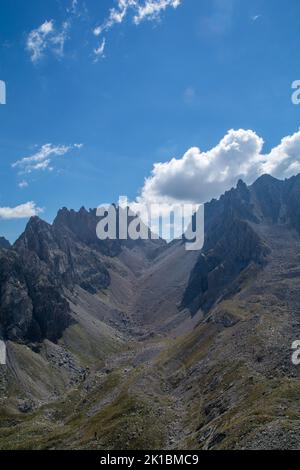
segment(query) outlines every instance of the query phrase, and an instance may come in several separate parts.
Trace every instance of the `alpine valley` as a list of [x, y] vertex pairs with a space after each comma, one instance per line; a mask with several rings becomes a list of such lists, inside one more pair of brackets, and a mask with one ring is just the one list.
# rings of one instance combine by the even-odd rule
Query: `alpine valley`
[[169, 449], [300, 449], [300, 368], [292, 364], [292, 343], [300, 337], [300, 176], [281, 181], [265, 174], [249, 187], [240, 180], [235, 188], [205, 205], [205, 244], [201, 251], [186, 251], [183, 241], [166, 242], [162, 240], [101, 241], [96, 237], [97, 210], [60, 210], [51, 226], [36, 216], [30, 219], [24, 232], [12, 247], [4, 238], [0, 238], [0, 339], [6, 342], [7, 364], [0, 366], [0, 449], [101, 449], [106, 450]]

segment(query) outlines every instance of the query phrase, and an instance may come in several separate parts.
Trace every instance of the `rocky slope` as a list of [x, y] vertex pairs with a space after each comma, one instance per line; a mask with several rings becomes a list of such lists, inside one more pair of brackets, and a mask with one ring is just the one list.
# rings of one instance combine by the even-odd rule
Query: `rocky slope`
[[241, 180], [235, 188], [205, 206], [205, 244], [201, 252], [186, 252], [181, 241], [167, 246], [161, 241], [147, 243], [99, 242], [95, 235], [96, 211], [60, 211], [52, 226], [36, 218], [30, 221], [24, 233], [10, 250], [0, 249], [0, 334], [7, 341], [8, 365], [0, 370], [0, 448], [54, 448], [143, 449], [147, 448], [222, 449], [300, 448], [300, 402], [297, 395], [300, 384], [300, 369], [291, 362], [291, 342], [300, 338], [299, 301], [298, 288], [300, 280], [300, 176], [280, 181], [265, 175], [248, 188]]

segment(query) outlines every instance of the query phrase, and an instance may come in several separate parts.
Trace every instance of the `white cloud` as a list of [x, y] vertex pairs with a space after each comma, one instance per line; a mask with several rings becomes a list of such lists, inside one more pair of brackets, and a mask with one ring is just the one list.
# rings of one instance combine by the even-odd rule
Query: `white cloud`
[[[104, 33], [107, 32], [117, 24], [121, 24], [127, 17], [130, 12], [133, 23], [137, 25], [146, 20], [151, 21], [159, 19], [162, 12], [171, 7], [175, 9], [181, 4], [182, 0], [117, 0], [116, 7], [110, 9], [108, 17], [99, 25], [93, 31], [95, 36], [99, 36]], [[105, 40], [93, 51], [97, 55], [103, 56], [105, 44]]]
[[262, 15], [259, 14], [251, 16], [251, 20], [254, 22], [255, 22], [259, 19], [260, 19]]
[[12, 168], [19, 168], [22, 173], [30, 173], [34, 171], [41, 170], [47, 170], [51, 171], [54, 169], [51, 165], [52, 159], [58, 156], [62, 156], [68, 153], [73, 149], [81, 149], [83, 146], [83, 144], [76, 144], [68, 146], [64, 145], [54, 145], [49, 143], [42, 146], [37, 152], [30, 156], [21, 159], [12, 164]]
[[76, 13], [77, 15], [78, 9], [78, 5], [79, 7], [78, 0], [72, 0], [69, 7], [67, 7], [67, 12], [75, 15]]
[[39, 214], [44, 211], [33, 202], [32, 201], [17, 206], [15, 207], [0, 207], [0, 218], [8, 220], [11, 219], [17, 219], [28, 218]]
[[122, 23], [126, 16], [129, 8], [136, 8], [137, 0], [117, 0], [117, 8], [110, 9], [109, 16], [101, 25], [97, 26], [94, 30], [94, 35], [98, 36], [104, 32], [109, 30], [116, 24]]
[[[71, 37], [70, 32], [71, 27], [76, 20], [89, 17], [85, 2], [77, 0], [69, 0], [69, 4], [66, 8], [66, 18], [63, 23], [57, 24], [53, 19], [47, 20], [28, 34], [26, 42], [26, 48], [29, 53], [33, 63], [39, 62], [47, 53], [51, 53], [60, 58], [64, 57], [65, 43]], [[103, 22], [94, 28], [93, 33], [97, 37], [111, 30], [116, 24], [120, 24], [129, 16], [133, 24], [138, 25], [144, 21], [151, 21], [160, 19], [162, 13], [169, 8], [175, 9], [180, 6], [183, 0], [114, 0], [115, 6], [111, 8]], [[95, 61], [102, 57], [105, 57], [104, 52], [107, 39], [103, 38], [94, 49]]]
[[55, 28], [54, 20], [49, 20], [51, 21], [46, 21], [37, 28], [33, 30], [28, 34], [26, 43], [26, 47], [31, 57], [32, 62], [36, 63], [44, 56], [45, 51], [50, 51], [59, 57], [63, 57], [64, 53], [64, 47], [65, 43], [68, 38], [68, 32], [70, 25], [69, 21], [64, 22], [60, 28]]
[[51, 39], [51, 47], [54, 53], [59, 57], [63, 57], [64, 55], [64, 49], [65, 43], [67, 40], [69, 36], [69, 32], [70, 24], [67, 20], [66, 22], [64, 22], [60, 30], [54, 34], [52, 38]]
[[167, 162], [155, 164], [151, 176], [146, 179], [138, 201], [145, 202], [184, 202], [203, 203], [214, 197], [218, 197], [225, 191], [234, 186], [239, 178], [250, 184], [262, 174], [267, 173], [279, 178], [286, 178], [300, 172], [300, 130], [294, 134], [283, 138], [280, 144], [272, 149], [269, 153], [263, 154], [264, 141], [253, 130], [239, 130], [230, 130], [217, 146], [205, 152], [196, 147], [191, 148], [179, 159], [174, 158]]
[[273, 148], [265, 160], [262, 165], [262, 172], [271, 174], [274, 176], [290, 177], [294, 174], [299, 172], [300, 158], [300, 130], [292, 135], [283, 138], [281, 142], [277, 147]]
[[95, 50], [94, 48], [94, 53], [96, 56], [96, 61], [100, 58], [104, 58], [105, 56], [105, 50], [106, 40], [104, 37], [103, 39], [99, 45]]
[[134, 17], [134, 22], [137, 24], [145, 20], [153, 20], [158, 19], [162, 11], [165, 11], [169, 7], [173, 7], [175, 10], [180, 4], [182, 0], [146, 0], [144, 4], [137, 4], [137, 11]]
[[18, 184], [19, 188], [23, 189], [28, 187], [29, 186], [27, 181], [24, 180], [22, 181]]
[[53, 31], [53, 20], [50, 21], [46, 21], [39, 27], [30, 32], [27, 38], [27, 44], [26, 42], [27, 49], [31, 55], [31, 60], [34, 62], [38, 61], [42, 56], [47, 46], [48, 42], [48, 37]]

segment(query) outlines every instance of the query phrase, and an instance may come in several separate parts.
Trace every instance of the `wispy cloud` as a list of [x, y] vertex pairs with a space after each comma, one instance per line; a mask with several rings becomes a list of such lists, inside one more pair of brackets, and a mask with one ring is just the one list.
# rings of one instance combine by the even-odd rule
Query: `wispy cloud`
[[27, 35], [26, 46], [31, 58], [32, 62], [36, 63], [42, 59], [47, 52], [55, 55], [56, 57], [61, 58], [64, 56], [65, 43], [71, 36], [70, 31], [74, 20], [83, 17], [87, 14], [87, 9], [84, 1], [80, 0], [70, 0], [70, 2], [66, 9], [66, 16], [65, 20], [59, 26], [53, 19], [44, 21], [40, 26], [33, 30]]
[[96, 57], [95, 56], [95, 61], [98, 61], [99, 58], [104, 58], [105, 56], [105, 50], [106, 40], [104, 37], [103, 39], [97, 48], [94, 49], [94, 53]]
[[27, 181], [23, 180], [18, 184], [18, 185], [20, 189], [23, 189], [28, 187], [29, 185]]
[[130, 8], [136, 8], [137, 0], [117, 0], [117, 8], [111, 8], [108, 16], [102, 24], [97, 26], [94, 30], [95, 37], [103, 33], [111, 29], [114, 25], [122, 23], [126, 16]]
[[134, 17], [134, 23], [138, 24], [145, 20], [155, 20], [159, 18], [161, 13], [169, 7], [173, 7], [175, 10], [180, 4], [182, 0], [147, 0], [143, 5], [137, 4], [137, 11]]
[[72, 14], [76, 14], [78, 10], [79, 3], [78, 0], [71, 0], [70, 6], [68, 7], [67, 8], [67, 12]]
[[34, 62], [38, 61], [42, 57], [45, 50], [47, 46], [48, 40], [49, 35], [51, 35], [53, 31], [53, 20], [49, 21], [46, 21], [42, 24], [36, 29], [32, 30], [29, 34], [27, 38], [26, 46], [31, 56], [31, 60]]
[[83, 0], [69, 0], [69, 6], [67, 6], [66, 11], [69, 15], [74, 17], [81, 18], [87, 18], [88, 16], [88, 9], [85, 1]]
[[[116, 6], [110, 9], [108, 16], [103, 22], [94, 29], [94, 35], [98, 37], [112, 29], [115, 25], [120, 24], [130, 15], [132, 22], [137, 25], [144, 21], [149, 21], [158, 20], [163, 12], [168, 8], [171, 7], [175, 10], [182, 2], [182, 0], [116, 0]], [[103, 56], [105, 45], [105, 37], [100, 43], [98, 47], [93, 50], [98, 57]]]
[[68, 38], [68, 34], [70, 26], [70, 24], [68, 21], [64, 22], [60, 28], [56, 28], [54, 20], [46, 21], [37, 28], [33, 30], [28, 34], [26, 44], [26, 48], [30, 55], [32, 62], [36, 63], [41, 60], [45, 53], [49, 51], [59, 57], [63, 57], [64, 53], [64, 49], [65, 43]]
[[227, 33], [231, 29], [234, 17], [235, 12], [236, 0], [211, 0], [210, 5], [210, 12], [206, 15], [202, 17], [199, 22], [200, 27], [199, 34], [206, 36], [221, 36]]
[[[59, 24], [54, 19], [46, 20], [38, 27], [29, 32], [26, 39], [26, 48], [30, 55], [31, 61], [36, 64], [49, 53], [59, 58], [65, 57], [65, 44], [71, 37], [71, 29], [75, 21], [81, 19], [87, 19], [88, 15], [88, 11], [85, 2], [80, 0], [69, 0], [69, 3], [65, 10], [66, 14], [65, 21]], [[180, 6], [183, 0], [114, 0], [115, 7], [110, 8], [105, 19], [93, 29], [94, 36], [98, 37], [109, 32], [115, 25], [120, 24], [129, 17], [133, 24], [138, 25], [144, 21], [152, 21], [159, 20], [163, 12], [170, 8], [175, 9]], [[103, 36], [93, 50], [94, 54], [95, 62], [105, 57], [106, 40]]]
[[258, 14], [256, 15], [251, 16], [251, 21], [254, 22], [255, 22], [260, 19], [262, 15]]
[[19, 205], [15, 207], [0, 207], [0, 219], [10, 220], [11, 219], [20, 219], [27, 218], [38, 215], [39, 214], [44, 211], [41, 208], [37, 207], [36, 203], [32, 201]]
[[12, 166], [14, 168], [19, 168], [20, 172], [28, 174], [38, 170], [46, 170], [51, 171], [53, 170], [52, 161], [54, 157], [65, 155], [73, 149], [81, 149], [84, 144], [75, 144], [67, 146], [65, 145], [54, 145], [49, 143], [42, 146], [37, 152], [30, 156], [21, 159], [13, 163]]
[[195, 101], [197, 96], [196, 91], [193, 86], [188, 86], [184, 91], [183, 95], [184, 103], [188, 105], [194, 104]]

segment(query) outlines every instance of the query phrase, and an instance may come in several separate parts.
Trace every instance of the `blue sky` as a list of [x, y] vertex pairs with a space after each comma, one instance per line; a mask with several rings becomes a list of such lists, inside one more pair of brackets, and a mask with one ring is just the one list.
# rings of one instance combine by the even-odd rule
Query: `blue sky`
[[[210, 174], [224, 174], [225, 169], [234, 176], [243, 173], [248, 181], [261, 171], [238, 169], [235, 174], [225, 160], [237, 157], [223, 151], [228, 142], [230, 147], [246, 143], [237, 158], [245, 154], [245, 162], [264, 155], [262, 167], [280, 177], [289, 176], [298, 169], [300, 107], [291, 103], [291, 83], [300, 77], [300, 31], [299, 26], [300, 4], [298, 0], [176, 0], [149, 0], [137, 0], [124, 12], [123, 5], [131, 0], [89, 0], [74, 2], [70, 0], [1, 0], [0, 31], [0, 79], [7, 83], [7, 105], [0, 105], [0, 233], [12, 240], [22, 231], [27, 221], [26, 216], [16, 219], [16, 207], [33, 202], [36, 207], [43, 209], [42, 217], [50, 222], [60, 207], [94, 207], [103, 202], [116, 201], [121, 194], [134, 200], [140, 193], [147, 198], [156, 193], [162, 196], [187, 200], [215, 196], [233, 183], [232, 179], [217, 177], [214, 186], [198, 194], [198, 184], [208, 176], [199, 169], [199, 158], [215, 159]], [[187, 190], [192, 184], [184, 172], [191, 161], [197, 165], [193, 169], [193, 191]], [[289, 167], [271, 163], [278, 160], [278, 152], [288, 155]], [[111, 7], [117, 14], [124, 13], [121, 22], [109, 22]], [[164, 164], [157, 167], [145, 187], [144, 182], [157, 162]], [[227, 134], [230, 129], [245, 129], [247, 133]], [[285, 135], [291, 138], [279, 146]], [[263, 148], [259, 138], [265, 141]]]

